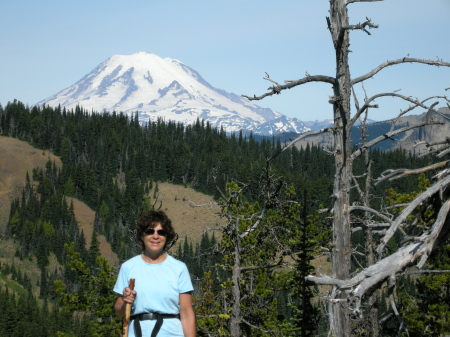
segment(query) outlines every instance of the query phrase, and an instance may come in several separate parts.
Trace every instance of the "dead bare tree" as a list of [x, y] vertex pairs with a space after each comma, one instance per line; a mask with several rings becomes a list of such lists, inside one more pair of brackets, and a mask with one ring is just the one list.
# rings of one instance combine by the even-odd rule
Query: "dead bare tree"
[[[370, 207], [367, 195], [362, 194], [362, 206], [354, 206], [350, 204], [350, 191], [355, 185], [355, 178], [353, 172], [353, 163], [356, 158], [367, 153], [367, 150], [384, 140], [413, 129], [436, 123], [430, 117], [422, 123], [395, 129], [396, 122], [404, 114], [418, 108], [427, 109], [429, 115], [438, 114], [434, 103], [429, 105], [430, 98], [420, 101], [396, 92], [382, 93], [366, 98], [361, 107], [355, 98], [355, 111], [351, 115], [351, 95], [354, 86], [362, 83], [388, 67], [405, 63], [412, 63], [436, 66], [450, 67], [450, 63], [439, 60], [429, 60], [406, 57], [384, 62], [367, 73], [352, 79], [350, 75], [349, 54], [349, 33], [356, 29], [370, 34], [367, 29], [379, 27], [367, 18], [364, 22], [353, 25], [349, 23], [347, 5], [359, 2], [374, 2], [383, 0], [330, 0], [329, 16], [327, 22], [335, 51], [336, 72], [334, 76], [312, 75], [307, 73], [305, 77], [280, 84], [267, 74], [264, 78], [274, 84], [263, 95], [243, 96], [251, 100], [259, 100], [292, 88], [312, 82], [320, 82], [331, 85], [333, 91], [329, 101], [333, 108], [334, 127], [316, 132], [332, 132], [334, 139], [334, 149], [328, 152], [335, 157], [335, 176], [332, 196], [333, 200], [332, 275], [309, 276], [308, 279], [318, 285], [332, 285], [332, 291], [328, 294], [329, 336], [351, 336], [351, 317], [362, 317], [361, 302], [364, 297], [368, 297], [386, 281], [392, 290], [397, 275], [418, 261], [417, 267], [421, 268], [443, 232], [441, 228], [450, 226], [448, 213], [450, 208], [450, 179], [448, 161], [442, 162], [434, 183], [431, 187], [421, 194], [395, 219], [383, 210], [375, 210]], [[379, 108], [375, 101], [379, 98], [388, 96], [405, 101], [410, 106], [393, 119], [391, 131], [369, 142], [365, 142], [354, 152], [351, 147], [350, 131], [357, 121], [372, 108]], [[364, 226], [388, 226], [376, 249], [378, 259], [373, 258], [373, 264], [354, 275], [349, 275], [353, 250], [351, 239], [352, 229], [351, 214], [363, 210], [366, 214]], [[435, 222], [429, 229], [425, 229], [422, 235], [412, 238], [394, 254], [386, 256], [385, 245], [395, 232], [404, 226], [408, 218], [419, 206], [424, 208], [424, 204], [431, 204], [431, 200], [439, 205]], [[382, 179], [394, 179], [413, 172], [397, 171], [388, 171]], [[314, 132], [302, 135], [288, 144], [283, 150], [293, 145]], [[399, 318], [392, 295], [390, 299], [395, 313]], [[442, 156], [447, 153], [448, 146], [439, 152]], [[404, 329], [404, 322], [399, 317], [400, 329]], [[442, 99], [448, 102], [447, 97], [433, 97]], [[370, 162], [366, 159], [368, 170]]]

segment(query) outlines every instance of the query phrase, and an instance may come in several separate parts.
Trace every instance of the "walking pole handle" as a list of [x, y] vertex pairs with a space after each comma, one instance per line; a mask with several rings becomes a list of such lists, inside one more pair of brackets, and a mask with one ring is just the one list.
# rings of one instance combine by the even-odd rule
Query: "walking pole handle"
[[[123, 323], [122, 337], [127, 337], [128, 335], [128, 330], [131, 313], [131, 303], [126, 303], [125, 312], [125, 317]], [[135, 279], [130, 279], [129, 285], [128, 287], [132, 290], [134, 290], [135, 283]]]

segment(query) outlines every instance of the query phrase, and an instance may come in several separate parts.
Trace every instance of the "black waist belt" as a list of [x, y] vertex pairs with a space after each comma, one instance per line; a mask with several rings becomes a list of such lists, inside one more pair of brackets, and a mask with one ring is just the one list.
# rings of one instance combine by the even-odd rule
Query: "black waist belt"
[[135, 320], [134, 327], [134, 329], [136, 337], [142, 337], [142, 332], [141, 328], [140, 321], [145, 320], [155, 320], [157, 321], [152, 331], [151, 336], [152, 337], [156, 337], [163, 323], [164, 318], [165, 319], [169, 319], [174, 318], [180, 319], [180, 315], [178, 314], [169, 314], [149, 313], [144, 313], [140, 314], [134, 315], [130, 317], [130, 321]]

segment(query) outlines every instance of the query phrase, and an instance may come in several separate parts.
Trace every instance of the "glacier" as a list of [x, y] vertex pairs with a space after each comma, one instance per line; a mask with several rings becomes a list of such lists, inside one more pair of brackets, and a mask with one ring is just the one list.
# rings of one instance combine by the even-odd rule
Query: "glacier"
[[199, 119], [207, 121], [214, 127], [223, 127], [226, 132], [251, 131], [255, 134], [266, 135], [272, 135], [284, 132], [293, 132], [300, 133], [310, 130], [305, 124], [296, 118], [292, 119], [268, 108], [259, 107], [241, 96], [215, 88], [211, 85], [196, 71], [178, 60], [169, 58], [162, 58], [154, 54], [146, 52], [139, 52], [131, 55], [114, 55], [99, 65], [73, 85], [37, 103], [36, 105], [60, 106], [70, 110], [80, 106], [87, 111], [106, 112], [121, 112], [130, 116], [138, 114], [139, 122], [146, 123], [157, 120], [159, 118], [185, 124], [193, 124]]

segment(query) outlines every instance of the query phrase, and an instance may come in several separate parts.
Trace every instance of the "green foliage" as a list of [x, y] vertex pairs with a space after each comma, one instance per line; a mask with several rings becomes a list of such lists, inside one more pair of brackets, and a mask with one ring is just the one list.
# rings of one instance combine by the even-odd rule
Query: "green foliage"
[[230, 316], [221, 312], [220, 305], [217, 301], [213, 288], [212, 272], [209, 271], [204, 274], [203, 280], [199, 283], [197, 294], [194, 295], [194, 307], [197, 318], [197, 324], [200, 336], [204, 334], [208, 334], [220, 337], [226, 337], [230, 336], [227, 326]]
[[293, 270], [287, 276], [287, 287], [291, 300], [288, 306], [292, 311], [291, 318], [286, 325], [286, 330], [290, 336], [316, 336], [319, 317], [320, 310], [312, 304], [312, 300], [315, 296], [312, 285], [307, 283], [305, 277], [311, 274], [314, 274], [315, 270], [311, 263], [315, 256], [319, 255], [318, 248], [323, 241], [329, 242], [331, 234], [330, 229], [325, 229], [320, 218], [319, 214], [307, 215], [301, 214], [301, 210], [298, 205], [293, 205], [287, 210], [288, 214], [283, 214], [284, 217], [290, 219], [294, 222], [295, 233], [293, 233], [291, 247], [295, 253], [293, 256], [295, 261]]
[[75, 196], [75, 186], [74, 184], [71, 176], [69, 176], [64, 186], [64, 195], [69, 196]]
[[[231, 319], [229, 307], [223, 307], [223, 303], [233, 304], [228, 290], [237, 285], [244, 296], [241, 307], [247, 322], [266, 330], [298, 335], [311, 333], [305, 313], [310, 313], [312, 323], [317, 312], [306, 305], [313, 293], [301, 279], [311, 271], [310, 258], [316, 244], [325, 245], [329, 232], [322, 227], [314, 214], [321, 204], [329, 207], [334, 175], [333, 159], [316, 146], [309, 145], [301, 149], [291, 147], [280, 153], [282, 145], [280, 140], [263, 138], [258, 141], [251, 135], [246, 137], [241, 133], [227, 136], [223, 129], [215, 129], [208, 123], [200, 120], [189, 126], [159, 120], [140, 127], [135, 117], [131, 119], [120, 113], [91, 113], [79, 107], [71, 111], [48, 107], [34, 107], [30, 109], [20, 102], [15, 101], [0, 109], [1, 134], [25, 140], [42, 149], [51, 149], [63, 162], [62, 169], [49, 161], [44, 169], [37, 168], [29, 175], [22, 196], [11, 203], [8, 233], [21, 245], [16, 254], [21, 258], [36, 256], [40, 267], [42, 285], [41, 294], [45, 299], [50, 294], [53, 277], [46, 269], [49, 254], [54, 253], [60, 263], [65, 263], [64, 245], [74, 242], [75, 251], [79, 254], [71, 268], [63, 270], [67, 294], [80, 297], [80, 301], [93, 295], [78, 293], [87, 269], [95, 276], [99, 271], [98, 248], [94, 237], [90, 251], [86, 251], [84, 235], [78, 231], [72, 205], [67, 205], [64, 196], [74, 196], [96, 210], [95, 235], [104, 235], [122, 261], [134, 255], [134, 248], [127, 244], [129, 234], [142, 211], [151, 208], [148, 180], [155, 187], [155, 201], [159, 181], [167, 181], [191, 187], [220, 199], [217, 187], [230, 190], [229, 205], [223, 211], [234, 218], [220, 243], [204, 235], [199, 246], [187, 242], [179, 254], [196, 278], [202, 278], [204, 290], [211, 289], [213, 294], [218, 294], [211, 305], [211, 314], [220, 317], [213, 322], [204, 321], [208, 329], [215, 324], [221, 327], [220, 334], [227, 335], [225, 327]], [[301, 194], [302, 207], [261, 196], [261, 173], [266, 166], [266, 159], [275, 153], [279, 154], [272, 163], [273, 169]], [[426, 159], [419, 159], [399, 150], [386, 153], [373, 150], [373, 174], [377, 175], [386, 168], [420, 167]], [[374, 192], [378, 197], [386, 193], [397, 203], [401, 201], [401, 194], [415, 184], [410, 178], [405, 182], [396, 181], [392, 190], [387, 191], [383, 184]], [[240, 247], [239, 265], [244, 269], [236, 285], [231, 279], [235, 260], [235, 247]], [[295, 264], [291, 274], [282, 269], [283, 253], [292, 250]], [[94, 323], [92, 309], [86, 302], [79, 308], [87, 313], [83, 317], [90, 329]], [[268, 334], [256, 329], [243, 326], [243, 333], [257, 336]], [[266, 210], [256, 230], [252, 230], [240, 240], [238, 236], [254, 227], [262, 210]], [[364, 162], [357, 159], [354, 163], [355, 172], [364, 171]], [[231, 181], [245, 182], [250, 186], [237, 193], [240, 187]], [[434, 215], [430, 213], [420, 219], [425, 226]], [[87, 331], [76, 330], [76, 336], [90, 335]], [[284, 197], [284, 201], [295, 198], [292, 191]], [[263, 192], [276, 191], [276, 186], [266, 187]], [[267, 268], [255, 269], [249, 267], [266, 264]], [[61, 334], [70, 335], [67, 330], [60, 329]], [[396, 237], [392, 243], [392, 250], [397, 245]], [[102, 326], [103, 318], [97, 322]]]
[[[444, 249], [433, 255], [427, 263], [427, 268], [431, 268], [437, 272], [432, 272], [421, 275], [415, 282], [415, 284], [410, 286], [402, 285], [398, 292], [401, 300], [401, 312], [407, 322], [410, 337], [419, 336], [440, 336], [450, 334], [450, 272], [450, 247], [448, 244]], [[437, 271], [445, 271], [440, 273]]]
[[0, 315], [0, 336], [48, 337], [57, 335], [58, 331], [62, 332], [75, 331], [77, 328], [74, 324], [73, 320], [61, 314], [56, 310], [49, 312], [47, 301], [41, 307], [31, 293], [20, 294], [7, 286], [3, 287], [0, 287], [0, 301], [2, 304], [2, 315]]
[[65, 267], [76, 273], [76, 280], [77, 286], [75, 292], [68, 292], [67, 284], [61, 280], [54, 281], [55, 290], [58, 295], [64, 309], [70, 312], [82, 312], [87, 315], [91, 336], [107, 336], [118, 335], [121, 330], [121, 320], [115, 315], [114, 308], [116, 297], [112, 290], [114, 286], [116, 276], [113, 267], [109, 265], [106, 259], [100, 256], [97, 257], [95, 269], [91, 269], [87, 267], [86, 263], [82, 261], [80, 253], [75, 250], [75, 244], [65, 245], [68, 261]]
[[[315, 323], [318, 313], [311, 303], [313, 296], [312, 290], [305, 282], [305, 276], [314, 271], [310, 263], [317, 249], [319, 233], [323, 233], [319, 225], [319, 217], [309, 217], [307, 221], [302, 220], [302, 209], [295, 199], [294, 187], [286, 188], [284, 198], [277, 197], [284, 182], [267, 174], [265, 183], [259, 187], [262, 197], [260, 202], [249, 203], [244, 196], [244, 188], [235, 183], [227, 184], [228, 199], [222, 200], [223, 206], [222, 213], [229, 221], [223, 232], [220, 249], [225, 253], [221, 267], [229, 273], [228, 279], [220, 284], [226, 295], [224, 299], [230, 309], [230, 316], [247, 323], [240, 324], [243, 335], [262, 336], [285, 334], [296, 336], [313, 336], [315, 332]], [[295, 260], [294, 271], [290, 272], [284, 267], [285, 257], [289, 253]], [[288, 290], [290, 312], [287, 318], [286, 308], [279, 308], [279, 301], [283, 300]], [[234, 306], [237, 301], [240, 305], [237, 312]]]
[[[443, 248], [432, 253], [425, 266], [424, 269], [432, 271], [413, 278], [404, 278], [400, 281], [397, 290], [397, 295], [400, 300], [400, 311], [407, 323], [408, 334], [404, 333], [405, 336], [440, 336], [450, 333], [450, 317], [449, 313], [450, 293], [450, 275], [447, 270], [450, 270], [450, 246], [445, 244]], [[435, 220], [435, 210], [431, 207], [424, 208], [418, 207], [412, 215], [408, 217], [407, 222], [416, 224], [411, 228], [410, 226], [404, 226], [409, 235], [413, 236], [416, 232], [415, 228], [431, 227]], [[418, 177], [418, 186], [416, 190], [410, 193], [399, 193], [392, 189], [387, 190], [388, 195], [387, 200], [391, 205], [404, 205], [410, 202], [418, 195], [427, 189], [430, 185], [430, 182], [423, 174]], [[393, 210], [399, 214], [405, 206], [399, 206]], [[391, 245], [400, 239], [392, 240]], [[441, 270], [445, 272], [440, 273]]]

